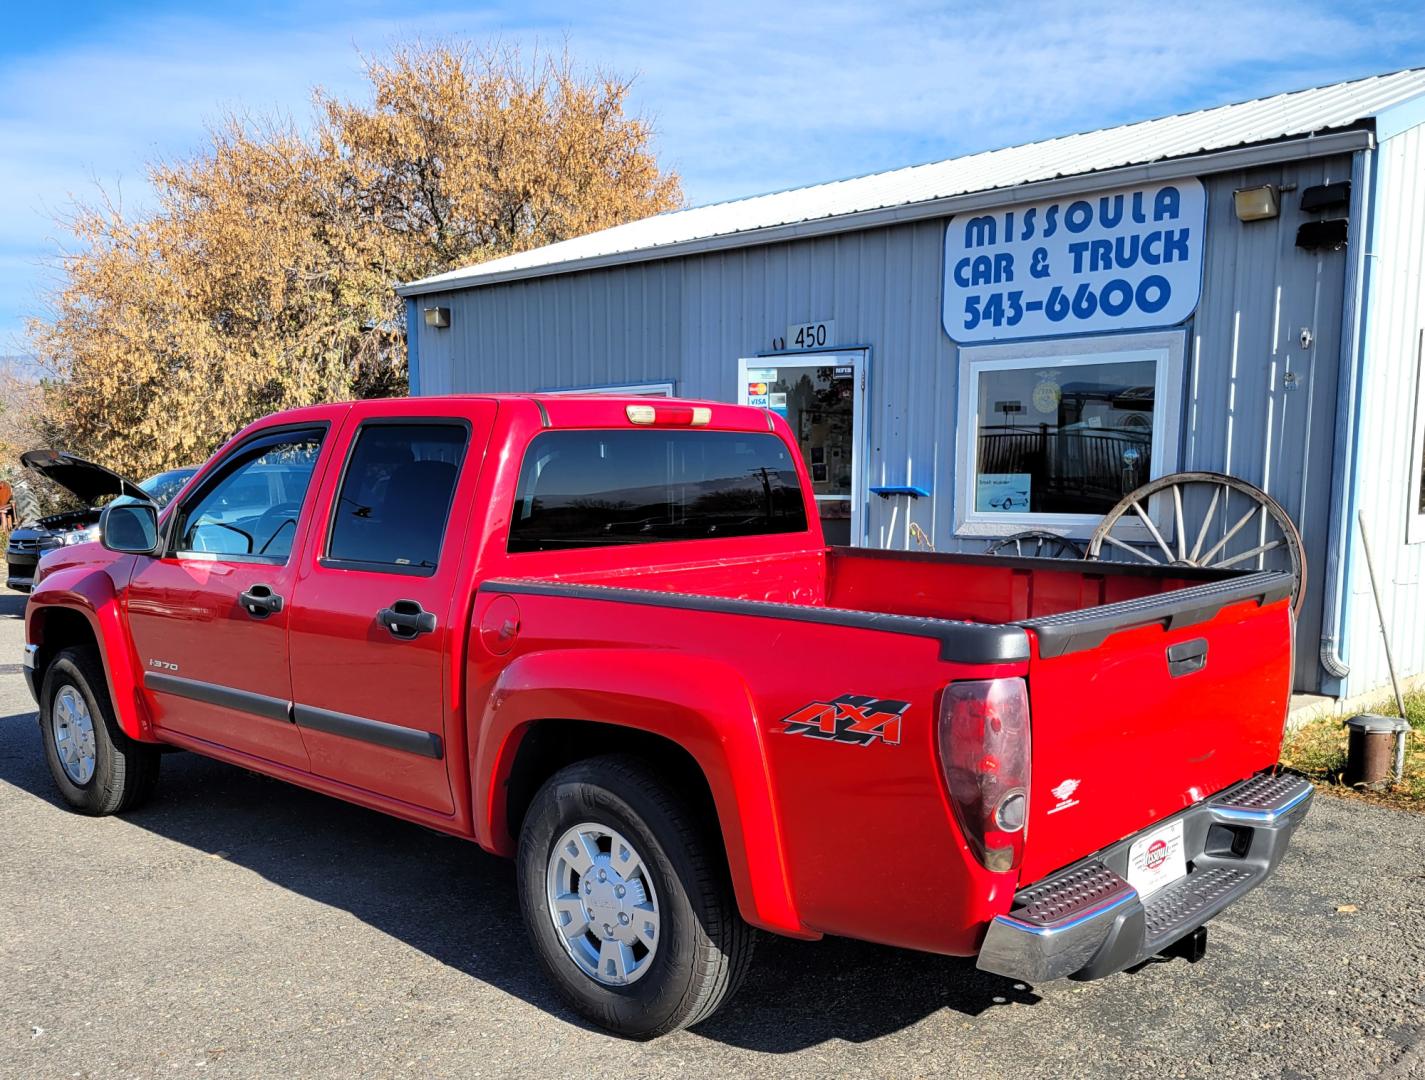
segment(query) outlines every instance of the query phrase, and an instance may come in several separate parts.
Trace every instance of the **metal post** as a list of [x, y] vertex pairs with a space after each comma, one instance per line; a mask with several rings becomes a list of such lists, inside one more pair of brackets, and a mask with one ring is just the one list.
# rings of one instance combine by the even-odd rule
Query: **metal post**
[[1396, 740], [1394, 776], [1396, 782], [1400, 783], [1403, 778], [1406, 744], [1410, 737], [1411, 731], [1407, 720], [1402, 716], [1406, 723], [1405, 729], [1397, 733]]
[[[1365, 557], [1390, 677], [1400, 717], [1406, 720], [1406, 712], [1394, 664], [1388, 628], [1384, 616], [1363, 510], [1357, 512], [1361, 534], [1362, 546]], [[1395, 778], [1398, 783], [1403, 778], [1405, 744], [1409, 733], [1408, 729], [1396, 736]]]

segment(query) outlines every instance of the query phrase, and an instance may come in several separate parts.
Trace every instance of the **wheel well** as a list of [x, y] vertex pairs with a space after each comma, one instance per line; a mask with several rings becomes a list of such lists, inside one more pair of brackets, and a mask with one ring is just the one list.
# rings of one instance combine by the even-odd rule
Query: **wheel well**
[[591, 721], [548, 719], [534, 723], [519, 745], [507, 785], [506, 810], [510, 835], [517, 838], [523, 818], [539, 788], [557, 771], [580, 760], [614, 753], [631, 755], [651, 764], [676, 792], [687, 800], [698, 821], [706, 824], [709, 834], [722, 848], [722, 835], [711, 790], [701, 767], [688, 751], [669, 738], [634, 729]]
[[34, 617], [34, 627], [39, 647], [35, 657], [35, 679], [37, 687], [43, 685], [44, 674], [49, 664], [61, 650], [74, 646], [87, 646], [98, 651], [98, 642], [92, 627], [87, 619], [77, 611], [61, 607], [42, 608]]

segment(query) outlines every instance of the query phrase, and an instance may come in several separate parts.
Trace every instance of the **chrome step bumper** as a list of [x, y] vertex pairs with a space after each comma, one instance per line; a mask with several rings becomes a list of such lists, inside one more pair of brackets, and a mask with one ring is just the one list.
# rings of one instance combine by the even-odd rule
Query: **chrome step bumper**
[[1170, 947], [1262, 882], [1275, 869], [1309, 807], [1313, 789], [1307, 780], [1290, 774], [1263, 774], [1234, 786], [1176, 816], [1183, 823], [1188, 875], [1144, 898], [1126, 882], [1128, 850], [1142, 833], [1131, 836], [1019, 892], [1009, 913], [993, 919], [978, 957], [979, 968], [1031, 983], [1063, 977], [1095, 979], [1132, 966]]

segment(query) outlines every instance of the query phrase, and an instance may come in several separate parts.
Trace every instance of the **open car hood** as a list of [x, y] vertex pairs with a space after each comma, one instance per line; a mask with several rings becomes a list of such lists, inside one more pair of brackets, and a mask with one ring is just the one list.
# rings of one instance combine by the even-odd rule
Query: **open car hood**
[[25, 452], [19, 459], [25, 467], [36, 471], [68, 490], [85, 503], [91, 506], [110, 496], [126, 495], [149, 502], [148, 495], [135, 483], [104, 467], [63, 451], [44, 449]]

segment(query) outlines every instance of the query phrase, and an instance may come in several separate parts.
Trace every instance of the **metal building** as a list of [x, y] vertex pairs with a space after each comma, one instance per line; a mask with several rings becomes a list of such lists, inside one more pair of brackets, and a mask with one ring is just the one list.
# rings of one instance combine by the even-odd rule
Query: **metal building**
[[861, 545], [983, 551], [988, 540], [1032, 527], [1082, 539], [1122, 493], [1153, 477], [1185, 469], [1226, 472], [1264, 488], [1292, 515], [1304, 539], [1310, 581], [1297, 629], [1296, 688], [1350, 698], [1380, 687], [1387, 675], [1359, 542], [1358, 511], [1368, 522], [1400, 669], [1425, 672], [1425, 521], [1422, 347], [1425, 319], [1425, 68], [883, 173], [671, 213], [415, 282], [399, 289], [407, 299], [412, 393], [607, 389], [751, 402], [783, 413], [802, 442], [829, 538]]

